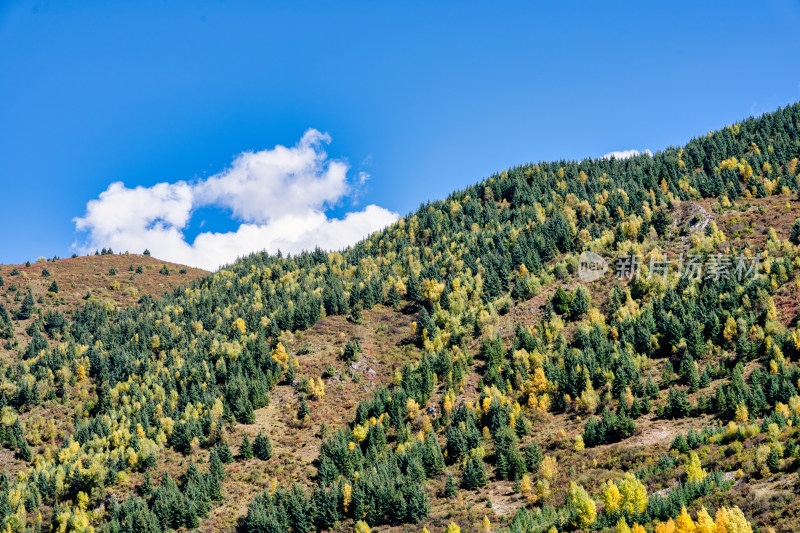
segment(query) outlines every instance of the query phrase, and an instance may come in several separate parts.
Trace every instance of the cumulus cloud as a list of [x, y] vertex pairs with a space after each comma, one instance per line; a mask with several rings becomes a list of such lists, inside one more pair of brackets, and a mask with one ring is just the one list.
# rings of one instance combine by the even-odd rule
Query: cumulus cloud
[[[313, 129], [307, 131], [295, 147], [280, 146], [257, 152], [246, 152], [239, 155], [228, 169], [206, 179], [193, 182], [160, 183], [150, 187], [127, 188], [122, 182], [112, 183], [98, 198], [88, 202], [85, 215], [74, 219], [76, 229], [85, 236], [85, 240], [73, 246], [83, 253], [102, 247], [120, 250], [142, 250], [148, 247], [155, 256], [175, 262], [212, 269], [255, 251], [298, 253], [318, 246], [328, 250], [341, 249], [397, 220], [398, 214], [372, 204], [362, 210], [348, 213], [341, 219], [329, 218], [325, 211], [348, 196], [354, 196], [358, 189], [349, 183], [347, 173], [350, 167], [343, 161], [330, 159], [322, 147], [331, 141], [329, 136]], [[212, 206], [228, 209], [240, 224], [236, 231], [222, 233], [204, 232], [189, 243], [183, 233], [195, 209]], [[356, 179], [357, 185], [363, 185], [369, 176], [361, 172]]]
[[601, 157], [601, 159], [611, 159], [613, 158], [621, 160], [622, 159], [626, 159], [640, 155], [645, 154], [651, 156], [654, 154], [648, 149], [641, 151], [633, 149], [629, 150], [619, 151], [614, 151], [606, 154]]

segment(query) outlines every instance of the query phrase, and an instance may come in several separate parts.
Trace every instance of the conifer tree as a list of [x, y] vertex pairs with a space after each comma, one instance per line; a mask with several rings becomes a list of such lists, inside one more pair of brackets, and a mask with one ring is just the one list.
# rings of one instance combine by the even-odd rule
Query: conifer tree
[[454, 479], [452, 475], [448, 474], [445, 484], [444, 493], [444, 497], [449, 498], [454, 498], [457, 493], [457, 487]]
[[430, 430], [425, 440], [422, 459], [426, 474], [430, 478], [439, 476], [444, 472], [445, 466], [444, 457], [433, 430]]
[[10, 316], [5, 308], [1, 302], [0, 304], [0, 339], [9, 339], [14, 337], [13, 328]]
[[672, 223], [672, 219], [663, 207], [660, 209], [656, 210], [652, 217], [652, 225], [656, 232], [659, 237], [664, 237], [667, 233], [668, 228]]
[[590, 303], [590, 296], [588, 290], [581, 285], [574, 291], [570, 304], [569, 310], [570, 320], [577, 320], [588, 311]]
[[796, 245], [800, 245], [800, 218], [794, 222], [791, 230], [790, 239], [791, 242]]
[[669, 387], [672, 383], [674, 379], [674, 370], [671, 363], [668, 359], [664, 364], [664, 368], [662, 370], [662, 375], [661, 382], [663, 387]]
[[149, 498], [152, 494], [154, 490], [154, 487], [151, 474], [149, 469], [145, 471], [143, 482], [140, 487], [140, 494], [145, 498]]
[[483, 463], [478, 457], [473, 455], [467, 458], [462, 474], [461, 486], [468, 490], [475, 490], [484, 486], [485, 486], [488, 480], [486, 474]]
[[569, 294], [565, 291], [563, 287], [559, 287], [556, 291], [552, 299], [553, 310], [559, 315], [563, 315], [568, 313], [571, 303], [571, 298]]
[[209, 474], [214, 478], [221, 481], [225, 476], [225, 470], [224, 465], [218, 453], [216, 448], [211, 451], [209, 462]]
[[107, 381], [103, 381], [100, 385], [98, 389], [98, 396], [96, 404], [96, 412], [100, 414], [106, 414], [111, 410], [112, 406], [111, 395], [109, 386]]
[[33, 458], [31, 450], [28, 444], [26, 439], [22, 438], [20, 446], [18, 452], [18, 457], [22, 460], [26, 462], [31, 462]]
[[308, 405], [306, 401], [305, 395], [300, 395], [300, 401], [297, 413], [297, 420], [304, 421], [310, 414], [310, 410]]
[[680, 364], [679, 371], [686, 384], [688, 384], [690, 388], [690, 392], [695, 392], [699, 389], [700, 378], [697, 365], [687, 351], [683, 356]]
[[680, 433], [678, 433], [673, 440], [672, 445], [671, 443], [670, 449], [674, 449], [681, 453], [687, 453], [690, 449], [690, 448], [684, 436]]
[[538, 472], [544, 456], [538, 442], [534, 441], [525, 447], [524, 451], [526, 463], [528, 471], [534, 473]]
[[412, 305], [417, 306], [423, 299], [422, 291], [420, 285], [419, 279], [412, 271], [408, 279], [406, 294], [406, 298]]
[[423, 486], [419, 483], [404, 485], [403, 496], [406, 503], [406, 521], [413, 523], [417, 523], [426, 517], [429, 512], [429, 506]]
[[766, 461], [766, 465], [770, 472], [774, 473], [779, 471], [780, 467], [780, 457], [775, 447], [771, 447]]
[[240, 446], [239, 455], [241, 459], [246, 460], [253, 458], [253, 449], [251, 444], [247, 436], [245, 435]]
[[118, 533], [162, 533], [162, 528], [157, 516], [149, 509], [146, 502], [140, 498], [135, 496], [129, 496], [122, 505], [117, 504], [115, 499], [113, 502], [110, 513], [111, 517], [111, 522], [109, 530]]
[[215, 449], [220, 459], [224, 464], [228, 464], [233, 462], [234, 458], [229, 446], [226, 440], [222, 440], [215, 445]]
[[34, 299], [30, 290], [28, 291], [17, 314], [17, 318], [20, 320], [25, 320], [30, 319], [32, 315], [35, 307]]
[[388, 291], [387, 296], [387, 300], [386, 302], [388, 306], [395, 308], [399, 306], [401, 301], [401, 297], [396, 285], [396, 284], [392, 283]]
[[264, 461], [269, 460], [272, 456], [272, 447], [268, 436], [266, 436], [260, 430], [253, 443], [253, 450], [255, 457], [256, 457]]

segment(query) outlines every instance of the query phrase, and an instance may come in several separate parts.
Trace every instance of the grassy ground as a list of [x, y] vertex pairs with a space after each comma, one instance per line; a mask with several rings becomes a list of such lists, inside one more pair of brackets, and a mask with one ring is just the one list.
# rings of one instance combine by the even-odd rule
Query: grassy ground
[[[19, 303], [13, 300], [17, 288], [24, 295], [30, 288], [35, 299], [44, 298], [44, 309], [55, 308], [67, 313], [84, 305], [87, 292], [91, 292], [92, 296], [122, 307], [135, 304], [144, 293], [156, 297], [208, 274], [207, 271], [160, 260], [150, 256], [134, 254], [86, 256], [25, 264], [11, 265], [0, 265], [0, 274], [5, 278], [5, 286], [0, 289], [0, 299], [10, 311], [19, 307]], [[47, 293], [54, 280], [60, 289], [57, 294]], [[159, 272], [164, 265], [169, 271], [169, 276]], [[10, 275], [15, 268], [20, 274]], [[50, 276], [43, 275], [43, 270], [47, 270]], [[137, 267], [141, 267], [141, 274], [136, 271]], [[111, 269], [116, 269], [116, 274], [111, 274]]]

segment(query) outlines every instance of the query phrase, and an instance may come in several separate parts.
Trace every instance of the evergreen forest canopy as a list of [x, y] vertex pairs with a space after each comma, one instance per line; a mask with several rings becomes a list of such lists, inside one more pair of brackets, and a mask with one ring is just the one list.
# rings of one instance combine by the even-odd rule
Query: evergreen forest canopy
[[[346, 315], [359, 322], [364, 312], [380, 305], [417, 315], [409, 338], [421, 355], [359, 406], [349, 424], [323, 436], [314, 478], [268, 488], [254, 497], [241, 525], [246, 532], [306, 531], [428, 523], [432, 506], [505, 480], [524, 498], [515, 513], [497, 527], [512, 531], [617, 530], [694, 531], [746, 531], [746, 514], [728, 498], [735, 480], [794, 473], [800, 460], [796, 429], [800, 424], [800, 333], [794, 316], [783, 320], [776, 302], [797, 299], [800, 223], [786, 229], [784, 239], [773, 228], [763, 246], [729, 238], [713, 220], [700, 231], [680, 233], [678, 206], [710, 200], [718, 214], [773, 196], [797, 204], [800, 145], [800, 104], [696, 138], [683, 147], [623, 160], [558, 161], [514, 167], [420, 209], [345, 251], [329, 253], [318, 250], [294, 256], [254, 254], [161, 299], [145, 296], [134, 306], [115, 310], [91, 299], [70, 318], [25, 294], [17, 308], [0, 305], [0, 338], [16, 349], [14, 360], [0, 362], [0, 441], [20, 467], [0, 475], [0, 523], [12, 531], [160, 531], [197, 527], [224, 498], [221, 487], [234, 460], [235, 423], [252, 424], [279, 383], [296, 387], [301, 421], [315, 402], [322, 402], [326, 384], [321, 376], [296, 376], [302, 354], [291, 348], [290, 332], [305, 331], [325, 316]], [[604, 285], [602, 290], [576, 282], [577, 254], [588, 249], [610, 259], [623, 254], [660, 257], [668, 248], [707, 256], [727, 252], [760, 257], [760, 273], [746, 280], [646, 276]], [[560, 485], [563, 468], [586, 450], [631, 439], [642, 422], [702, 419], [705, 429], [678, 434], [669, 451], [630, 475]], [[26, 415], [37, 406], [50, 406], [67, 416], [74, 430], [57, 440], [51, 420], [38, 422]], [[270, 439], [261, 434], [251, 443], [246, 436], [238, 447], [238, 460], [272, 458]], [[178, 479], [158, 465], [167, 447], [192, 459]], [[551, 438], [538, 430], [557, 416], [580, 425], [578, 434]], [[715, 452], [739, 464], [734, 478], [715, 468]], [[517, 307], [536, 300], [536, 310], [503, 329]], [[676, 471], [682, 474], [669, 491], [647, 492]], [[341, 356], [356, 361], [361, 348], [354, 339]], [[145, 480], [133, 491], [119, 489], [142, 472]], [[0, 286], [16, 279], [7, 273]]]

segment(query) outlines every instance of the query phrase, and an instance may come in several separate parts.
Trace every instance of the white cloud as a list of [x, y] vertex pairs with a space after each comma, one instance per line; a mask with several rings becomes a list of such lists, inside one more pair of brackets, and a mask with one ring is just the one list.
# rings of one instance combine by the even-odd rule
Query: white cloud
[[641, 151], [633, 149], [628, 150], [620, 151], [614, 151], [606, 154], [601, 157], [601, 159], [609, 159], [613, 158], [618, 159], [626, 159], [640, 155], [645, 154], [651, 156], [654, 154], [648, 149]]
[[336, 202], [349, 191], [347, 180], [348, 165], [342, 161], [328, 160], [327, 155], [319, 146], [330, 141], [329, 136], [312, 129], [306, 132], [298, 144], [292, 148], [277, 146], [271, 150], [244, 153], [237, 157], [229, 169], [198, 184], [195, 188], [197, 202], [231, 208], [235, 216], [243, 221], [261, 223], [307, 208], [318, 210]]
[[134, 189], [127, 189], [122, 182], [114, 182], [95, 200], [88, 201], [86, 215], [82, 218], [75, 218], [76, 228], [80, 231], [89, 231], [93, 240], [97, 242], [112, 241], [123, 235], [133, 232], [139, 233], [166, 227], [183, 228], [189, 220], [193, 203], [193, 191], [191, 186], [184, 182], [179, 182], [174, 184], [160, 183], [148, 188], [139, 186]]
[[[114, 182], [97, 199], [87, 202], [86, 215], [74, 219], [78, 231], [86, 234], [86, 241], [73, 246], [83, 253], [103, 247], [121, 250], [139, 251], [148, 247], [155, 257], [211, 270], [255, 251], [297, 253], [317, 246], [329, 250], [341, 249], [396, 221], [398, 214], [372, 204], [360, 211], [347, 213], [342, 219], [328, 218], [325, 211], [347, 196], [358, 193], [349, 184], [347, 174], [349, 168], [346, 162], [328, 158], [321, 145], [330, 142], [329, 136], [312, 129], [307, 131], [296, 146], [289, 148], [281, 146], [257, 152], [246, 152], [238, 156], [226, 171], [197, 182], [160, 183], [151, 187], [126, 188], [122, 182]], [[204, 206], [215, 206], [230, 209], [236, 219], [242, 222], [236, 231], [224, 233], [201, 232], [190, 244], [181, 231], [189, 224], [193, 210]], [[355, 180], [360, 186], [366, 182], [368, 175], [362, 172]]]

